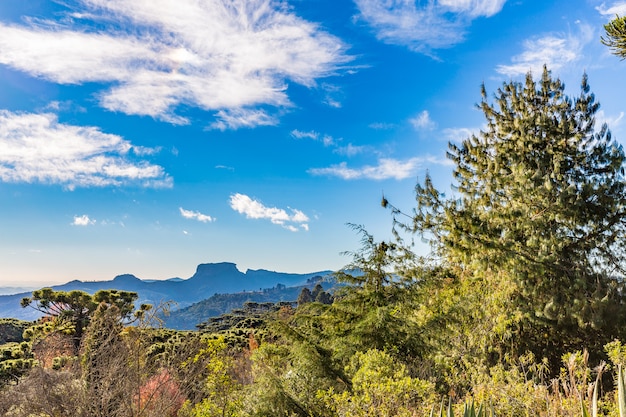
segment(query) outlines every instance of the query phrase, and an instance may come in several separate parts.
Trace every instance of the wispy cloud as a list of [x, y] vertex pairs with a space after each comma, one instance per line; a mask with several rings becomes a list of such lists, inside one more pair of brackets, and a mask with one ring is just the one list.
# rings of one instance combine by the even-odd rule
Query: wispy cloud
[[319, 136], [320, 136], [318, 132], [314, 131], [301, 131], [297, 129], [293, 129], [290, 133], [293, 138], [298, 139], [303, 139], [318, 140]]
[[73, 221], [71, 224], [75, 226], [87, 226], [95, 224], [95, 220], [91, 219], [88, 215], [84, 214], [85, 215], [78, 216], [74, 216]]
[[220, 165], [216, 165], [215, 168], [216, 169], [224, 170], [234, 172], [235, 170], [235, 168], [230, 166]]
[[607, 7], [604, 2], [599, 6], [596, 7], [596, 10], [602, 15], [606, 16], [612, 20], [616, 15], [622, 16], [626, 15], [626, 1], [620, 1], [618, 2], [614, 2], [611, 6]]
[[361, 146], [350, 143], [346, 145], [342, 145], [343, 141], [343, 138], [336, 138], [328, 134], [322, 134], [316, 131], [303, 131], [295, 129], [290, 132], [291, 136], [296, 139], [305, 139], [320, 142], [326, 147], [332, 148], [334, 153], [351, 157], [358, 154], [363, 153], [371, 149], [369, 146]]
[[145, 187], [172, 187], [172, 178], [165, 173], [162, 167], [132, 157], [130, 151], [133, 147], [131, 143], [116, 135], [107, 134], [94, 127], [85, 127], [61, 124], [53, 114], [14, 113], [0, 109], [0, 181], [9, 182], [60, 184], [70, 189], [77, 187], [134, 185]]
[[389, 130], [394, 128], [397, 126], [396, 125], [392, 123], [374, 122], [376, 123], [371, 123], [368, 127], [375, 130]]
[[620, 128], [622, 124], [624, 117], [624, 112], [620, 112], [618, 116], [607, 116], [604, 111], [604, 110], [600, 109], [596, 115], [596, 122], [595, 126], [598, 128], [606, 123], [608, 127], [612, 130], [616, 130]]
[[413, 127], [417, 130], [432, 130], [436, 128], [436, 123], [431, 119], [428, 111], [424, 110], [414, 117], [409, 119], [409, 121]]
[[217, 112], [216, 116], [218, 120], [210, 125], [208, 129], [217, 129], [223, 131], [230, 129], [235, 130], [242, 128], [253, 128], [259, 126], [273, 126], [278, 124], [278, 119], [274, 116], [267, 113], [263, 110], [254, 110], [239, 108], [229, 110], [221, 110]]
[[350, 157], [354, 156], [358, 154], [364, 153], [370, 149], [370, 147], [366, 146], [357, 146], [350, 143], [348, 145], [344, 146], [337, 147], [334, 151], [336, 153], [340, 155], [344, 155], [348, 157]]
[[401, 180], [415, 176], [418, 169], [425, 159], [416, 157], [403, 161], [390, 158], [381, 158], [376, 166], [366, 166], [358, 168], [349, 168], [346, 162], [324, 168], [313, 168], [308, 171], [311, 175], [326, 176], [335, 176], [346, 180], [365, 179], [381, 180], [392, 179]]
[[579, 32], [575, 34], [549, 34], [531, 39], [525, 40], [523, 44], [523, 52], [512, 57], [512, 63], [507, 65], [500, 65], [495, 69], [498, 73], [513, 77], [523, 75], [530, 71], [535, 75], [540, 75], [542, 72], [542, 68], [545, 64], [551, 71], [557, 71], [564, 67], [577, 61], [582, 57], [583, 49], [587, 44], [593, 40], [594, 34], [593, 29], [588, 25], [581, 23], [579, 25]]
[[323, 83], [321, 86], [322, 90], [324, 93], [324, 98], [323, 102], [329, 106], [335, 108], [342, 108], [342, 101], [344, 98], [344, 94], [342, 90], [339, 86], [327, 83]]
[[[274, 123], [274, 119], [250, 111], [261, 105], [277, 107], [290, 106], [286, 88], [289, 81], [310, 87], [319, 79], [335, 73], [339, 67], [350, 60], [346, 53], [347, 46], [339, 39], [325, 32], [317, 25], [301, 19], [280, 3], [270, 0], [207, 0], [200, 2], [193, 0], [76, 0], [74, 13], [59, 17], [59, 21], [38, 21], [23, 25], [0, 24], [0, 63], [34, 76], [62, 84], [102, 83], [106, 87], [98, 95], [100, 104], [107, 109], [135, 115], [146, 115], [176, 124], [190, 123], [186, 118], [175, 113], [180, 104], [218, 112], [214, 128], [227, 129]], [[96, 32], [88, 26], [100, 28]]]
[[230, 196], [230, 205], [232, 209], [244, 215], [250, 219], [262, 219], [269, 220], [274, 224], [280, 225], [290, 231], [309, 230], [308, 224], [309, 220], [308, 216], [301, 211], [293, 208], [288, 208], [289, 212], [287, 210], [274, 207], [268, 207], [259, 201], [255, 200], [244, 194], [237, 193]]
[[443, 129], [442, 134], [443, 139], [450, 142], [457, 142], [459, 143], [473, 135], [478, 135], [480, 129], [478, 128], [471, 129], [473, 128], [460, 127], [462, 128], [449, 128]]
[[290, 132], [291, 136], [296, 139], [307, 139], [321, 142], [326, 147], [336, 147], [342, 140], [341, 138], [337, 139], [330, 135], [326, 134], [321, 134], [315, 131], [302, 131], [295, 129]]
[[360, 13], [357, 17], [368, 23], [374, 30], [378, 39], [386, 43], [405, 46], [414, 51], [428, 54], [434, 49], [450, 47], [462, 41], [467, 27], [473, 19], [483, 16], [488, 17], [498, 13], [502, 8], [506, 0], [439, 0], [423, 2], [417, 2], [413, 0], [354, 0]]
[[133, 146], [132, 145], [131, 150], [135, 155], [140, 156], [149, 156], [157, 154], [162, 151], [162, 147], [154, 147], [154, 148], [138, 146]]
[[181, 207], [179, 207], [180, 214], [186, 219], [195, 220], [206, 223], [215, 221], [215, 219], [209, 215], [207, 215], [197, 211], [187, 210]]

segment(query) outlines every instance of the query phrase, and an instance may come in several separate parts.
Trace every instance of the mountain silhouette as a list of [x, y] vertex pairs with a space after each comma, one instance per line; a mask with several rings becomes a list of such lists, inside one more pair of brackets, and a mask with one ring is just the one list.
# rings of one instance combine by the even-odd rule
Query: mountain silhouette
[[[318, 276], [326, 276], [333, 273], [329, 270], [302, 274], [278, 272], [265, 270], [248, 270], [244, 273], [237, 269], [237, 264], [226, 262], [220, 263], [208, 263], [198, 265], [194, 275], [186, 279], [176, 277], [164, 280], [157, 280], [141, 279], [131, 274], [122, 274], [109, 281], [86, 281], [74, 280], [61, 285], [52, 286], [53, 290], [63, 291], [80, 290], [92, 294], [102, 289], [113, 289], [137, 292], [139, 296], [136, 306], [146, 302], [155, 306], [167, 302], [172, 302], [171, 309], [175, 310], [183, 308], [208, 298], [216, 294], [235, 293], [246, 291], [255, 291], [264, 288], [272, 288], [279, 284], [289, 287], [305, 285], [310, 278]], [[34, 320], [40, 317], [40, 313], [31, 308], [22, 308], [19, 303], [22, 298], [30, 296], [30, 291], [17, 294], [9, 295], [0, 295], [0, 317], [28, 320]]]

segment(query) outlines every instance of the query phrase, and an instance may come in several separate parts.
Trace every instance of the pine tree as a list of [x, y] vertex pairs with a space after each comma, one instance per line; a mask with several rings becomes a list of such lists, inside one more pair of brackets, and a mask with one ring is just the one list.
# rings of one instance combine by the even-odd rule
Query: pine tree
[[304, 287], [298, 297], [297, 302], [298, 306], [314, 301], [310, 288]]
[[626, 59], [626, 16], [621, 17], [616, 15], [616, 17], [604, 26], [606, 37], [601, 37], [601, 42], [605, 45], [611, 48], [613, 54], [623, 59]]
[[[623, 165], [625, 156], [621, 147], [613, 141], [606, 125], [594, 132], [595, 115], [599, 108], [584, 75], [580, 95], [572, 100], [564, 94], [564, 85], [545, 68], [541, 79], [536, 83], [529, 72], [524, 83], [507, 82], [495, 94], [495, 104], [491, 104], [483, 85], [480, 107], [487, 121], [485, 130], [465, 140], [459, 145], [450, 144], [449, 157], [454, 163], [456, 199], [446, 199], [433, 185], [430, 177], [416, 187], [417, 206], [409, 223], [395, 222], [402, 228], [429, 238], [437, 255], [447, 264], [456, 267], [465, 276], [479, 277], [481, 285], [491, 285], [488, 279], [509, 280], [513, 288], [507, 306], [511, 324], [501, 334], [513, 334], [520, 349], [534, 349], [558, 362], [562, 352], [591, 343], [600, 345], [619, 335], [619, 324], [624, 315], [621, 286], [624, 270], [623, 257], [625, 244], [626, 198]], [[384, 200], [382, 205], [391, 207], [397, 220], [401, 212]]]

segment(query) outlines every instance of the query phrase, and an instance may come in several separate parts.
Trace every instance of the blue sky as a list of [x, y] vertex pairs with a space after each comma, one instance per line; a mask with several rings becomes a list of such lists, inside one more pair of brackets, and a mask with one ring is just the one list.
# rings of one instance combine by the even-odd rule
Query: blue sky
[[379, 206], [382, 193], [397, 206], [411, 210], [415, 182], [429, 171], [442, 191], [450, 190], [452, 168], [445, 157], [448, 141], [459, 141], [482, 128], [482, 114], [475, 108], [483, 82], [491, 95], [505, 80], [522, 80], [528, 69], [539, 75], [544, 64], [566, 83], [567, 93], [576, 96], [583, 71], [588, 74], [591, 88], [602, 106], [597, 123], [607, 122], [616, 140], [625, 143], [626, 65], [601, 44], [602, 27], [614, 14], [626, 15], [626, 1], [388, 0], [131, 0], [1, 0], [0, 9], [0, 285], [45, 285], [76, 279], [103, 280], [125, 272], [149, 279], [191, 276], [199, 263], [229, 261], [245, 269], [303, 272], [340, 268], [351, 260], [340, 253], [359, 248], [359, 238], [346, 223], [360, 224], [381, 240], [390, 236], [390, 214]]

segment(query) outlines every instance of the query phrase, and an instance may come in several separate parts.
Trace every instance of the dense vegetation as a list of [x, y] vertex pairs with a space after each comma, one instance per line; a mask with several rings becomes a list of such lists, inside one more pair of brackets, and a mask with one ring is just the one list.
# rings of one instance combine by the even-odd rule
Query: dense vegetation
[[[198, 331], [175, 331], [159, 328], [160, 307], [133, 309], [137, 294], [106, 290], [92, 296], [81, 292], [36, 291], [22, 303], [46, 311], [46, 317], [24, 330], [25, 341], [13, 340], [4, 346], [1, 370], [0, 413], [6, 416], [320, 416], [395, 416], [460, 415], [521, 416], [626, 415], [622, 366], [626, 363], [625, 290], [626, 205], [625, 154], [605, 126], [595, 127], [597, 104], [584, 75], [579, 96], [566, 97], [563, 84], [546, 69], [536, 82], [529, 73], [524, 83], [504, 83], [491, 100], [484, 87], [479, 105], [487, 121], [484, 130], [459, 144], [451, 144], [448, 155], [454, 165], [455, 195], [449, 198], [435, 188], [429, 175], [416, 186], [416, 205], [409, 214], [383, 197], [382, 205], [391, 211], [395, 239], [379, 242], [361, 226], [354, 226], [362, 238], [362, 247], [351, 254], [354, 261], [336, 276], [343, 284], [330, 293], [320, 285], [302, 289], [297, 299], [275, 303], [250, 301], [236, 309], [203, 322]], [[429, 241], [433, 251], [427, 256], [416, 256], [412, 242], [417, 239]]]

